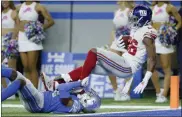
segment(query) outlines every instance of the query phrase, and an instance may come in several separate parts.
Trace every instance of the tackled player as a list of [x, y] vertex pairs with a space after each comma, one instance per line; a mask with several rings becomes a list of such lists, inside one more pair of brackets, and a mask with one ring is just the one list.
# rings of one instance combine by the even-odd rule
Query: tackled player
[[[67, 113], [92, 112], [99, 108], [101, 104], [101, 100], [94, 90], [90, 89], [87, 88], [88, 80], [86, 79], [79, 81], [67, 83], [63, 83], [58, 85], [57, 90], [53, 91], [51, 91], [39, 92], [28, 79], [24, 77], [21, 73], [10, 68], [2, 67], [2, 77], [8, 78], [8, 79], [13, 82], [6, 88], [4, 90], [3, 88], [1, 101], [5, 100], [9, 97], [13, 95], [18, 91], [20, 99], [24, 106], [26, 110], [32, 113], [51, 113], [49, 112], [56, 113]], [[83, 88], [83, 92], [79, 94], [72, 92], [75, 88], [77, 88], [79, 87]]]

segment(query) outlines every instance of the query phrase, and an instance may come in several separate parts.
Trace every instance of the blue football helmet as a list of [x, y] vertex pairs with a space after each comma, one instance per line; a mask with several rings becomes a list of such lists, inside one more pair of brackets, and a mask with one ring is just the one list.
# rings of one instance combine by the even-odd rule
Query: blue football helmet
[[130, 22], [132, 27], [141, 27], [147, 25], [151, 22], [152, 14], [152, 10], [147, 6], [142, 5], [138, 5], [138, 7], [137, 5], [129, 15], [129, 22]]
[[78, 97], [80, 102], [83, 106], [84, 107], [83, 111], [86, 112], [93, 112], [97, 110], [99, 107], [100, 109], [101, 103], [101, 99], [96, 92], [92, 89], [87, 89], [89, 90], [85, 91], [86, 92], [82, 94], [77, 96]]

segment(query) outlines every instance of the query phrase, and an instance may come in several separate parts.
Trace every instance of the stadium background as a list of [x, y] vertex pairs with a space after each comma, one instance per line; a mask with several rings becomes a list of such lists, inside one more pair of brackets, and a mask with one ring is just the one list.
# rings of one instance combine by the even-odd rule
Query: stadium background
[[[47, 37], [43, 44], [44, 45], [44, 49], [41, 56], [41, 63], [40, 61], [42, 71], [44, 71], [49, 77], [53, 77], [58, 75], [61, 73], [66, 73], [68, 72], [77, 66], [82, 65], [84, 59], [88, 50], [93, 47], [100, 47], [106, 44], [108, 44], [111, 36], [111, 32], [113, 28], [112, 20], [114, 15], [114, 11], [118, 8], [116, 1], [41, 1], [41, 5], [42, 4], [47, 8], [53, 18], [55, 22], [54, 26], [47, 30]], [[106, 76], [92, 75], [90, 77], [90, 86], [97, 89], [98, 92], [101, 97], [109, 97], [109, 98], [113, 96], [112, 89], [110, 82]], [[143, 73], [145, 72], [145, 67], [136, 73], [135, 76], [136, 78], [132, 86], [133, 88], [141, 81]], [[177, 72], [177, 66], [176, 53], [174, 53], [173, 61], [172, 66], [172, 71], [175, 75]], [[155, 92], [152, 83], [150, 82], [147, 88], [151, 95], [155, 96]], [[158, 72], [160, 73], [161, 81], [160, 79], [161, 85], [163, 82], [163, 73], [160, 67], [157, 63]], [[180, 5], [180, 1], [171, 1], [172, 4], [179, 9]], [[142, 4], [149, 5], [148, 1], [136, 1], [136, 4]], [[141, 95], [134, 95], [131, 90], [131, 97], [136, 98], [141, 97]], [[122, 80], [118, 80], [119, 84], [123, 84]], [[39, 88], [43, 88], [40, 80]], [[21, 2], [15, 1], [15, 5], [19, 4]]]
[[[53, 77], [61, 73], [65, 73], [82, 64], [88, 50], [93, 47], [99, 47], [104, 45], [108, 43], [111, 36], [111, 31], [113, 26], [112, 21], [114, 12], [117, 8], [116, 2], [112, 1], [74, 1], [45, 1], [47, 2], [40, 1], [48, 10], [55, 21], [55, 25], [46, 31], [48, 36], [44, 42], [44, 50], [42, 51], [41, 60], [40, 64], [42, 69], [48, 76]], [[173, 111], [169, 110], [163, 111], [164, 110], [169, 108], [169, 103], [159, 104], [155, 104], [155, 92], [151, 81], [144, 93], [143, 98], [140, 98], [143, 95], [134, 95], [131, 90], [131, 98], [139, 98], [141, 99], [133, 99], [129, 102], [114, 102], [112, 98], [110, 99], [103, 99], [101, 109], [98, 110], [98, 112], [103, 112], [103, 114], [97, 114], [100, 116], [134, 116], [139, 115], [152, 116], [170, 116], [181, 115], [181, 110], [175, 110]], [[20, 103], [18, 99], [13, 100], [8, 100], [2, 103], [2, 115], [5, 116], [57, 116], [50, 114], [32, 114], [27, 112]], [[106, 76], [90, 75], [90, 87], [95, 87], [97, 91], [101, 97], [112, 97], [113, 95], [112, 88], [110, 84], [109, 80]], [[136, 84], [141, 81], [143, 73], [145, 72], [145, 67], [144, 69], [139, 70], [135, 76], [138, 80], [136, 82], [136, 78], [132, 87], [135, 87]], [[176, 72], [177, 66], [176, 56], [174, 53], [173, 62], [173, 72]], [[180, 1], [172, 1], [170, 2], [179, 9], [180, 5]], [[163, 79], [163, 74], [159, 66], [157, 66], [159, 73], [160, 71], [161, 83]], [[143, 4], [148, 5], [148, 3], [144, 1], [136, 1], [136, 4], [142, 3]], [[152, 109], [156, 109], [149, 112], [142, 112], [142, 110], [150, 110]], [[124, 113], [127, 111], [139, 111], [137, 112]], [[15, 1], [16, 6], [20, 2]], [[41, 82], [38, 86], [42, 87]], [[163, 109], [160, 111], [155, 111], [159, 109]], [[120, 79], [120, 85], [122, 82]], [[117, 113], [110, 113], [115, 112]]]

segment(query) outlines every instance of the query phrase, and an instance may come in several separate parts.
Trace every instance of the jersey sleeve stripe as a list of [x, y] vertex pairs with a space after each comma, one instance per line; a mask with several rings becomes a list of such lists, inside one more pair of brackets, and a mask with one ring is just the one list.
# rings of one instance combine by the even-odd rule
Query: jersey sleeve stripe
[[149, 33], [147, 33], [143, 35], [145, 36], [143, 37], [147, 37], [150, 38], [154, 40], [157, 38], [157, 35]]

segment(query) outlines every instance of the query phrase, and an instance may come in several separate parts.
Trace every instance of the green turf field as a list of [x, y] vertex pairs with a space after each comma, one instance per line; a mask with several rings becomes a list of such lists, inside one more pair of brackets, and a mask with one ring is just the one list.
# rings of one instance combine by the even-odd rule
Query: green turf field
[[[97, 113], [103, 112], [119, 112], [128, 111], [145, 110], [154, 110], [156, 106], [156, 109], [169, 107], [169, 101], [168, 103], [160, 104], [155, 104], [155, 98], [144, 98], [142, 99], [132, 99], [131, 101], [127, 102], [114, 102], [113, 99], [103, 99], [102, 102], [102, 108], [97, 111]], [[2, 103], [2, 116], [53, 116], [54, 115], [53, 114], [42, 114], [43, 113], [33, 114], [28, 112], [22, 107], [5, 107], [3, 106], [12, 105], [21, 105], [19, 99], [15, 99], [17, 100], [7, 100]], [[59, 115], [55, 115], [55, 113], [54, 116], [57, 116]]]

